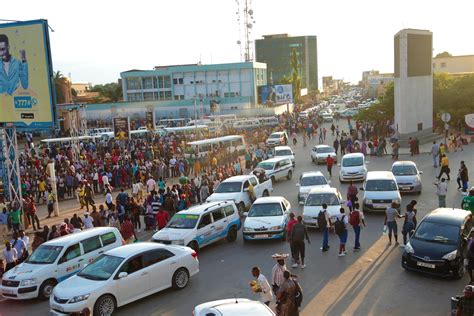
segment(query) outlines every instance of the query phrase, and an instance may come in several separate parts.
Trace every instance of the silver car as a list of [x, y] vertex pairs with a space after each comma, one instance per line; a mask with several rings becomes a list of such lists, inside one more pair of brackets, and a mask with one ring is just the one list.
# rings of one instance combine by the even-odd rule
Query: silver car
[[419, 194], [422, 192], [421, 174], [424, 172], [418, 170], [417, 166], [414, 162], [410, 161], [397, 161], [393, 163], [391, 171], [395, 177], [400, 192], [403, 193], [413, 192]]

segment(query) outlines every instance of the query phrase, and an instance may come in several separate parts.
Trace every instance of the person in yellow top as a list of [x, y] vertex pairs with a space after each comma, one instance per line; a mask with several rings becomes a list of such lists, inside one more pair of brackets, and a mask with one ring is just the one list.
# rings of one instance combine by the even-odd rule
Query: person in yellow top
[[42, 178], [38, 184], [38, 197], [36, 202], [39, 203], [39, 199], [41, 198], [44, 204], [44, 198], [46, 190], [47, 185], [43, 178]]
[[81, 183], [77, 190], [77, 194], [81, 208], [82, 210], [85, 205], [85, 199], [84, 201], [85, 193], [85, 188], [83, 184]]
[[449, 182], [450, 178], [450, 175], [449, 160], [445, 153], [444, 155], [443, 153], [441, 160], [441, 168], [438, 178], [437, 176], [438, 181], [444, 173], [447, 175], [447, 179]]
[[125, 131], [121, 130], [116, 134], [116, 138], [120, 140], [122, 140], [126, 139], [127, 133]]
[[251, 202], [252, 203], [256, 200], [256, 196], [255, 194], [254, 187], [249, 181], [248, 191]]
[[212, 167], [212, 169], [216, 169], [217, 167], [217, 165], [218, 161], [216, 156], [215, 155], [212, 159], [211, 163]]

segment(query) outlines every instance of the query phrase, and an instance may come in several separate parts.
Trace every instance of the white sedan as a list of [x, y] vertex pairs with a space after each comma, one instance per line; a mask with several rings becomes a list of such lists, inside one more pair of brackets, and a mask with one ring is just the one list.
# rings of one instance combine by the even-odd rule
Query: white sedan
[[315, 146], [314, 146], [311, 152], [311, 157], [312, 161], [317, 163], [318, 164], [322, 163], [325, 164], [327, 159], [328, 155], [332, 157], [333, 158], [335, 163], [337, 162], [337, 155], [334, 148], [330, 146], [326, 145], [317, 145]]
[[67, 315], [89, 309], [93, 315], [111, 315], [116, 308], [170, 287], [177, 289], [182, 289], [186, 287], [190, 278], [199, 272], [199, 264], [196, 252], [189, 247], [143, 242], [122, 246], [106, 252], [83, 269], [76, 275], [60, 283], [54, 288], [53, 293], [50, 297], [50, 315]]
[[252, 316], [256, 315], [263, 316], [274, 316], [275, 314], [268, 306], [261, 302], [257, 301], [252, 301], [248, 299], [242, 298], [236, 298], [232, 299], [226, 299], [214, 301], [207, 302], [196, 306], [193, 312], [193, 315], [198, 316], [206, 316], [210, 315], [217, 316]]

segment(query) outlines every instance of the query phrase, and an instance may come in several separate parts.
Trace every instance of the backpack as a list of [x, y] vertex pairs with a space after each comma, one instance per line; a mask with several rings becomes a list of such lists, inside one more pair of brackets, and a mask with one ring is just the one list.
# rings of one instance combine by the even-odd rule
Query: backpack
[[344, 231], [345, 227], [345, 225], [343, 221], [345, 216], [344, 214], [341, 219], [337, 218], [334, 224], [335, 232], [338, 235], [342, 235]]
[[349, 223], [353, 226], [359, 226], [360, 222], [360, 215], [359, 211], [354, 211], [350, 213]]
[[320, 211], [318, 215], [318, 220], [317, 218], [318, 223], [318, 227], [322, 229], [325, 229], [323, 228], [327, 227], [327, 222], [325, 214], [326, 211]]

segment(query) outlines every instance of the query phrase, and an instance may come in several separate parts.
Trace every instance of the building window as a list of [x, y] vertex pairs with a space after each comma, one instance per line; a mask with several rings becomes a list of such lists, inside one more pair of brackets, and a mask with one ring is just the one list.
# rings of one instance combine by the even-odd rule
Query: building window
[[165, 100], [172, 100], [172, 95], [171, 91], [165, 91]]
[[142, 78], [142, 83], [143, 89], [152, 89], [153, 87], [153, 82], [152, 77], [144, 77], [146, 78]]
[[126, 79], [127, 85], [127, 89], [130, 90], [134, 90], [141, 89], [140, 81], [139, 78], [128, 78]]
[[445, 62], [441, 62], [441, 68], [445, 68], [446, 67], [446, 63]]
[[153, 77], [153, 88], [157, 89], [158, 88], [157, 77]]
[[162, 89], [163, 88], [171, 88], [171, 77], [169, 76], [158, 76], [158, 88]]
[[174, 98], [174, 100], [184, 100], [184, 95], [175, 95]]
[[173, 78], [173, 84], [175, 85], [179, 84], [183, 84], [183, 78]]
[[146, 101], [150, 101], [154, 99], [154, 97], [153, 92], [146, 92], [142, 95], [144, 96], [144, 100]]
[[157, 92], [153, 92], [154, 101], [155, 100], [159, 100], [159, 93]]
[[131, 102], [142, 101], [142, 94], [140, 93], [128, 93], [128, 100]]

